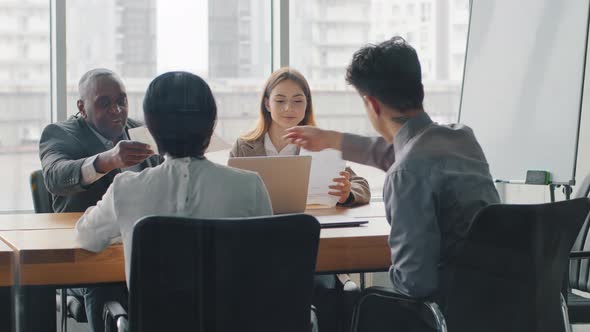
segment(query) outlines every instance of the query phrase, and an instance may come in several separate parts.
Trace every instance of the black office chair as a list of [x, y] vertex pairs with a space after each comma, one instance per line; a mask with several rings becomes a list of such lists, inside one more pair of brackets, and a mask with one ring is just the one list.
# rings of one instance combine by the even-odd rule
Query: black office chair
[[[543, 332], [568, 331], [567, 310], [560, 292], [565, 271], [568, 265], [569, 253], [579, 231], [590, 210], [590, 199], [583, 198], [563, 202], [534, 205], [492, 205], [484, 208], [477, 214], [460, 253], [446, 268], [447, 273], [442, 280], [437, 300], [444, 314], [444, 321], [437, 315], [433, 303], [425, 303], [423, 299], [410, 299], [394, 294], [390, 289], [391, 298], [383, 304], [393, 308], [387, 312], [401, 312], [408, 317], [421, 321], [414, 330], [409, 329], [403, 331], [447, 331], [457, 332], [470, 331], [489, 332], [494, 331]], [[386, 331], [377, 329], [364, 329], [362, 314], [368, 311], [361, 302], [354, 319], [358, 331]], [[391, 317], [386, 317], [383, 325], [393, 321]], [[378, 326], [380, 322], [372, 321], [370, 326]], [[390, 330], [395, 326], [389, 325]]]
[[214, 331], [218, 332], [241, 331], [298, 331], [310, 331], [310, 312], [320, 227], [316, 219], [312, 216], [299, 214], [270, 217], [231, 219], [197, 219], [154, 216], [143, 218], [135, 225], [132, 245], [129, 298], [129, 316], [117, 303], [109, 302], [105, 307], [105, 326], [110, 327], [116, 322], [119, 331]]
[[52, 201], [52, 197], [46, 188], [44, 181], [42, 170], [37, 170], [32, 172], [30, 176], [30, 186], [33, 200], [34, 208], [35, 213], [53, 213]]
[[[570, 321], [573, 324], [590, 323], [590, 299], [575, 294], [570, 290], [574, 289], [586, 292], [590, 292], [590, 267], [589, 263], [590, 255], [590, 236], [589, 232], [590, 228], [590, 217], [589, 215], [582, 227], [574, 244], [572, 250], [570, 257], [569, 276], [569, 283], [567, 289], [567, 302]], [[590, 194], [590, 174], [582, 182], [578, 187], [575, 197], [578, 198], [588, 197]]]
[[[67, 319], [71, 318], [78, 322], [83, 323], [87, 322], [87, 320], [83, 297], [77, 296], [70, 294], [66, 296], [66, 289], [60, 289], [56, 295], [56, 307], [59, 312], [61, 312], [61, 328], [63, 332], [67, 332]], [[30, 174], [30, 185], [33, 201], [35, 213], [53, 213], [52, 202], [52, 197], [46, 188], [41, 170], [36, 170]], [[61, 310], [65, 307], [68, 310]]]
[[447, 332], [445, 319], [436, 303], [431, 299], [417, 299], [397, 294], [391, 289], [376, 286], [367, 288], [363, 291], [353, 314], [352, 325], [352, 331], [357, 332], [389, 332], [393, 331], [414, 332]]

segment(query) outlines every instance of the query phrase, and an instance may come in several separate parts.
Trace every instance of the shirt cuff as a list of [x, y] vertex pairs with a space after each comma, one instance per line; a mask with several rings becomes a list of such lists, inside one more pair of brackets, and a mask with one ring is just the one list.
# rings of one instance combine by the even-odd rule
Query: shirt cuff
[[81, 185], [86, 186], [91, 184], [97, 181], [107, 173], [101, 173], [97, 172], [94, 166], [94, 162], [98, 155], [94, 155], [94, 156], [87, 158], [82, 165], [81, 170], [82, 179], [81, 180]]
[[355, 201], [355, 197], [353, 192], [351, 191], [346, 201], [342, 203], [339, 203], [338, 201], [337, 205], [344, 206], [348, 205], [354, 202]]

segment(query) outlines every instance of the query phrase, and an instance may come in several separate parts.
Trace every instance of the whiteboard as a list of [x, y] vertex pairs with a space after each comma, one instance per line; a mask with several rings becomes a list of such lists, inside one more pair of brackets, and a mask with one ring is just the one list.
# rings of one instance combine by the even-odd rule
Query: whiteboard
[[472, 128], [486, 155], [494, 179], [512, 182], [524, 181], [527, 170], [545, 170], [551, 173], [553, 183], [574, 183], [587, 43], [588, 21], [590, 6], [589, 0], [472, 0], [459, 121]]

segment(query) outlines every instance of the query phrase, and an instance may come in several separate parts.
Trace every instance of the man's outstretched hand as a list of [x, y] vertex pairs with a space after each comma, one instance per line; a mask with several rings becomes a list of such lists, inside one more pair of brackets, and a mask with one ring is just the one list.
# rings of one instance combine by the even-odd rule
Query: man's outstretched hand
[[325, 130], [312, 126], [296, 126], [298, 127], [293, 127], [286, 130], [287, 134], [283, 138], [289, 142], [310, 151], [320, 151], [329, 148], [341, 150], [342, 134], [335, 131]]

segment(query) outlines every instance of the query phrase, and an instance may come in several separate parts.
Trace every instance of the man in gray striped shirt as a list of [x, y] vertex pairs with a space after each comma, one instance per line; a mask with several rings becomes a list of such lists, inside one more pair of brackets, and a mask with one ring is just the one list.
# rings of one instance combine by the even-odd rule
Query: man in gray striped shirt
[[433, 296], [440, 292], [444, 293], [445, 265], [456, 256], [461, 247], [475, 214], [483, 207], [500, 201], [484, 154], [471, 129], [462, 124], [440, 125], [433, 122], [423, 108], [423, 89], [420, 64], [415, 50], [401, 37], [396, 37], [377, 45], [369, 45], [356, 52], [347, 71], [347, 81], [355, 87], [363, 99], [368, 118], [381, 137], [371, 138], [308, 127], [293, 127], [285, 137], [307, 149], [315, 151], [330, 148], [340, 149], [344, 159], [376, 167], [387, 172], [384, 187], [384, 197], [387, 219], [391, 226], [389, 241], [392, 262], [390, 276], [394, 289], [401, 294], [413, 297]]

